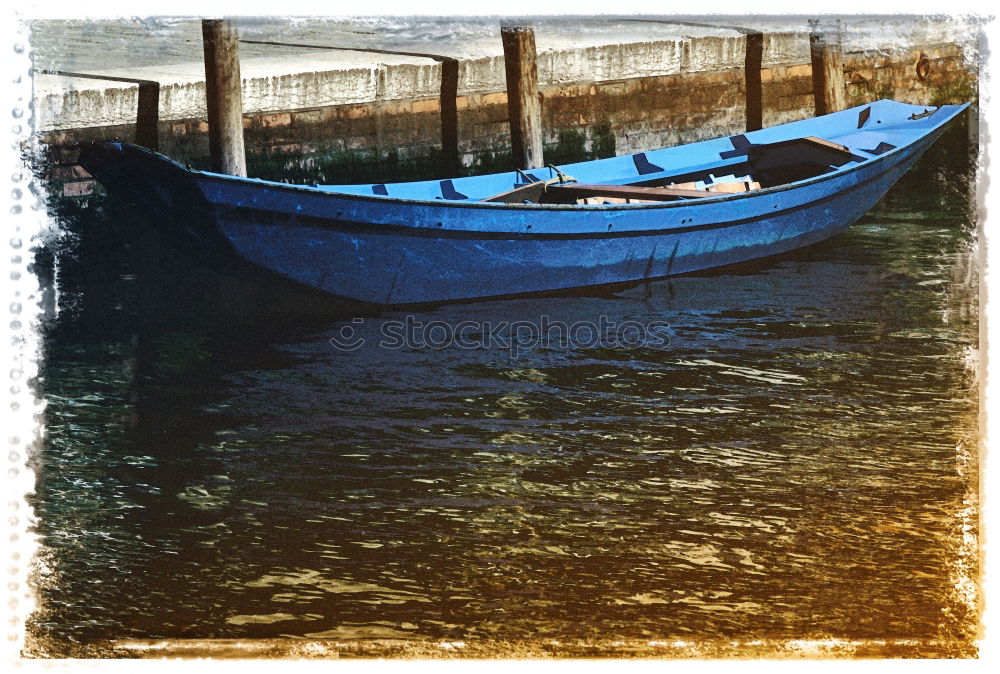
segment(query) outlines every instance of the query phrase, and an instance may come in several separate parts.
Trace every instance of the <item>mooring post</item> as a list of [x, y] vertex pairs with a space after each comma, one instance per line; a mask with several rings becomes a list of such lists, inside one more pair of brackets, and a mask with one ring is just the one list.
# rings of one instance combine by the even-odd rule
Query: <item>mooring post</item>
[[843, 51], [841, 35], [841, 25], [839, 21], [830, 29], [823, 30], [818, 20], [810, 20], [810, 47], [815, 107], [815, 115], [822, 115], [846, 109], [846, 87], [844, 74]]
[[460, 164], [458, 153], [458, 127], [457, 100], [459, 63], [457, 59], [451, 58], [441, 58], [440, 115], [442, 150], [442, 178], [458, 177]]
[[514, 162], [517, 168], [530, 169], [544, 167], [542, 141], [541, 104], [539, 97], [535, 39], [533, 29], [527, 26], [500, 26], [504, 52], [509, 116]]
[[154, 81], [142, 81], [138, 86], [136, 144], [158, 151], [159, 97], [159, 83]]
[[745, 60], [746, 114], [746, 131], [758, 130], [763, 128], [762, 80], [761, 68], [762, 70], [764, 36], [762, 32], [756, 31], [750, 31], [745, 34], [746, 43]]
[[206, 82], [206, 88], [210, 157], [211, 169], [216, 172], [245, 177], [247, 173], [242, 120], [242, 96], [238, 44], [238, 34], [232, 20], [202, 20]]

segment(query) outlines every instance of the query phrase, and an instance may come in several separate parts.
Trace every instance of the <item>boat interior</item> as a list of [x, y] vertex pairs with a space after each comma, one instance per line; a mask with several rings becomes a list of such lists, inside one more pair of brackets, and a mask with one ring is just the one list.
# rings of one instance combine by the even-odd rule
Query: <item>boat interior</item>
[[410, 200], [436, 200], [506, 204], [558, 204], [595, 206], [702, 199], [787, 185], [850, 168], [912, 143], [947, 121], [965, 106], [925, 107], [883, 100], [819, 117], [800, 120], [755, 131], [683, 145], [560, 166], [441, 180], [381, 184], [315, 186], [319, 190]]
[[861, 160], [847, 147], [815, 137], [805, 137], [761, 145], [747, 144], [743, 149], [743, 161], [618, 185], [580, 183], [553, 166], [556, 178], [545, 181], [519, 171], [523, 182], [511, 190], [481, 200], [490, 202], [519, 203], [580, 204], [585, 205], [643, 203], [710, 197], [756, 190], [790, 183], [822, 175], [848, 163]]

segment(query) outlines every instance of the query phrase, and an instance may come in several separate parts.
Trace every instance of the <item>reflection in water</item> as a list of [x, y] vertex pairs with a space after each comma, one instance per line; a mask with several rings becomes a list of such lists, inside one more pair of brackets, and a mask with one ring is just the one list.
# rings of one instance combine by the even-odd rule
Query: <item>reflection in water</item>
[[[835, 638], [969, 641], [970, 608], [955, 582], [969, 578], [960, 517], [974, 484], [975, 391], [967, 356], [977, 348], [976, 266], [962, 201], [949, 195], [944, 206], [903, 185], [860, 223], [826, 244], [743, 268], [663, 280], [621, 291], [441, 306], [418, 314], [422, 321], [501, 323], [522, 320], [666, 322], [670, 344], [631, 347], [542, 343], [527, 348], [380, 348], [377, 341], [388, 321], [405, 321], [406, 313], [309, 307], [296, 317], [289, 304], [227, 280], [171, 300], [157, 295], [160, 281], [119, 281], [117, 318], [88, 321], [86, 308], [64, 314], [52, 328], [42, 386], [48, 403], [46, 444], [37, 458], [39, 531], [44, 544], [38, 583], [42, 609], [32, 622], [36, 635], [62, 644], [115, 637], [515, 638]], [[337, 350], [330, 342], [349, 324], [367, 341], [356, 351]], [[242, 293], [253, 292], [265, 309], [253, 316]]]

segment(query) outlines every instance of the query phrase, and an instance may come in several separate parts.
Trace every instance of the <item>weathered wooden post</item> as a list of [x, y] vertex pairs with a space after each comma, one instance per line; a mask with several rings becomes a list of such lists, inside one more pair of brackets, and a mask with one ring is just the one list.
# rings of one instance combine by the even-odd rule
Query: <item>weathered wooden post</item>
[[846, 108], [846, 87], [844, 74], [843, 53], [841, 34], [841, 26], [839, 20], [832, 31], [822, 29], [818, 20], [810, 20], [810, 47], [815, 107], [816, 115], [829, 114]]
[[745, 57], [746, 117], [746, 131], [753, 131], [763, 128], [762, 82], [761, 69], [762, 69], [764, 36], [762, 32], [752, 30], [745, 33], [746, 44]]
[[206, 82], [206, 89], [209, 135], [210, 160], [212, 171], [243, 177], [247, 176], [242, 117], [241, 80], [239, 63], [238, 34], [233, 22], [228, 20], [202, 20]]
[[442, 140], [442, 177], [449, 178], [458, 176], [460, 165], [458, 153], [458, 124], [457, 101], [459, 63], [457, 59], [441, 57], [439, 61], [441, 66], [440, 107], [441, 136]]
[[540, 168], [544, 165], [542, 143], [541, 104], [539, 97], [535, 39], [533, 29], [526, 26], [501, 26], [501, 35], [504, 49], [509, 117], [515, 166], [522, 169]]
[[137, 144], [154, 150], [158, 150], [159, 98], [159, 82], [143, 80], [138, 83], [136, 140]]

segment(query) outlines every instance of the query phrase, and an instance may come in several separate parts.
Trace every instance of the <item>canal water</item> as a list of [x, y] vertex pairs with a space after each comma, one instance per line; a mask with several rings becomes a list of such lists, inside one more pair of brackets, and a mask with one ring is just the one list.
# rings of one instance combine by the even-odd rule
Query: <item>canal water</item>
[[978, 322], [976, 236], [962, 170], [969, 160], [963, 131], [945, 138], [873, 211], [838, 237], [803, 251], [741, 267], [651, 282], [630, 288], [440, 306], [418, 311], [368, 311], [216, 269], [159, 243], [142, 215], [111, 199], [53, 209], [67, 235], [41, 256], [40, 273], [55, 278], [40, 389], [46, 403], [44, 441], [34, 456], [36, 530], [41, 546], [33, 582], [40, 607], [29, 623], [37, 654], [70, 655], [112, 638], [387, 638], [412, 640], [829, 639], [904, 641], [910, 653], [969, 654], [975, 626], [977, 434], [975, 362]]

